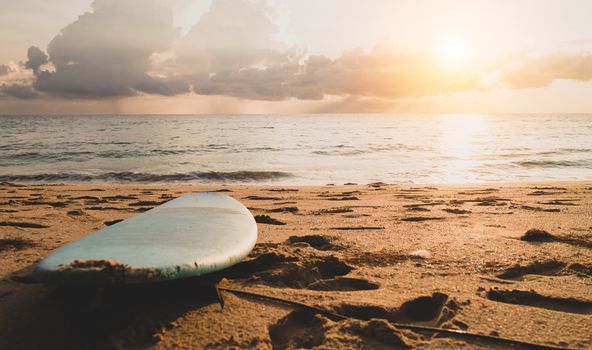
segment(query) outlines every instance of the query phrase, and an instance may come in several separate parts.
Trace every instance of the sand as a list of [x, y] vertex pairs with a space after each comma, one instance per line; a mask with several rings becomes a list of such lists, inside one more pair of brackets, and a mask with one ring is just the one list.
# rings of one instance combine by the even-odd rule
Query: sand
[[[554, 183], [550, 184], [513, 184], [480, 186], [354, 185], [306, 187], [150, 185], [22, 185], [0, 183], [0, 349], [66, 348], [234, 348], [394, 348], [437, 349], [508, 348], [507, 344], [397, 328], [393, 323], [434, 326], [576, 349], [592, 348], [592, 183]], [[55, 249], [104, 226], [135, 215], [187, 192], [219, 190], [241, 201], [258, 217], [259, 242], [247, 260], [220, 275], [220, 287], [249, 291], [308, 304], [349, 317], [340, 321], [292, 306], [223, 291], [224, 309], [203, 281], [182, 281], [171, 284], [99, 290], [55, 288], [38, 283], [30, 277], [30, 266]]]

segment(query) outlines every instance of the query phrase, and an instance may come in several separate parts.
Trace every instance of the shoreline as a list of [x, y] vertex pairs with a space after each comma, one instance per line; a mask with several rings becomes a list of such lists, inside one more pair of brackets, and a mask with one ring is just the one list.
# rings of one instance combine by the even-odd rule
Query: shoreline
[[[269, 185], [137, 184], [92, 183], [74, 184], [0, 183], [0, 275], [0, 344], [1, 348], [80, 347], [89, 342], [135, 348], [210, 347], [278, 348], [311, 344], [328, 348], [357, 347], [363, 343], [379, 347], [386, 341], [399, 341], [415, 349], [460, 348], [496, 348], [493, 343], [449, 337], [435, 337], [390, 327], [388, 321], [463, 330], [544, 344], [581, 349], [592, 347], [592, 217], [592, 181], [577, 181], [457, 184], [372, 184], [320, 186]], [[216, 303], [202, 303], [185, 296], [122, 307], [121, 314], [112, 309], [110, 316], [94, 313], [81, 315], [53, 293], [53, 288], [29, 280], [30, 266], [56, 248], [103, 227], [114, 220], [125, 219], [187, 192], [220, 190], [244, 203], [254, 215], [269, 216], [268, 224], [260, 219], [257, 245], [247, 260], [220, 282], [223, 287], [245, 290], [307, 303], [354, 318], [346, 321], [333, 321], [321, 316], [301, 316], [290, 307], [227, 294], [223, 311]], [[530, 229], [541, 229], [553, 235], [554, 241], [532, 242], [519, 239]]]
[[245, 182], [239, 183], [202, 183], [180, 182], [103, 182], [99, 181], [83, 182], [42, 182], [33, 181], [29, 182], [25, 181], [0, 181], [0, 186], [55, 186], [89, 186], [93, 185], [106, 186], [120, 186], [124, 187], [133, 186], [155, 186], [159, 185], [163, 186], [184, 187], [188, 186], [199, 187], [250, 187], [256, 188], [271, 187], [296, 187], [300, 188], [309, 187], [317, 187], [332, 186], [336, 187], [347, 186], [367, 186], [375, 184], [379, 184], [387, 186], [452, 187], [477, 187], [490, 186], [509, 187], [532, 186], [545, 186], [564, 185], [569, 186], [574, 185], [592, 186], [592, 179], [584, 180], [566, 180], [516, 181], [463, 182], [459, 183], [427, 182], [389, 182], [381, 181], [359, 182], [330, 182], [322, 183], [304, 184], [282, 183], [278, 181], [270, 183]]

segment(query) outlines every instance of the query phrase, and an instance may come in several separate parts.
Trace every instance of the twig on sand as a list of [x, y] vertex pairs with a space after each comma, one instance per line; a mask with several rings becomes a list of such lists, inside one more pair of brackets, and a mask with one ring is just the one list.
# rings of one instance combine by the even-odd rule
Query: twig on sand
[[[474, 333], [461, 330], [424, 326], [405, 324], [387, 321], [394, 326], [403, 329], [408, 329], [414, 331], [436, 333], [443, 333], [451, 336], [468, 339], [485, 340], [491, 342], [513, 346], [521, 346], [525, 348], [541, 350], [569, 350], [568, 348], [534, 343], [506, 338], [489, 335]], [[352, 318], [314, 306], [299, 302], [281, 298], [248, 291], [229, 288], [224, 288], [220, 287], [219, 290], [235, 294], [239, 296], [243, 296], [290, 305], [316, 313], [320, 314], [334, 321], [348, 320]]]

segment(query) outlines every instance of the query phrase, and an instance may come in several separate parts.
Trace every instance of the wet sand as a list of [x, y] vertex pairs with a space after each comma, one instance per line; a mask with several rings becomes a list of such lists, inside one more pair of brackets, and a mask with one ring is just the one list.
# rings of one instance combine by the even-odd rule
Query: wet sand
[[[572, 183], [453, 186], [391, 185], [379, 184], [305, 187], [150, 185], [26, 185], [0, 183], [0, 349], [65, 348], [234, 348], [394, 348], [437, 349], [508, 348], [507, 344], [397, 328], [393, 323], [433, 326], [576, 349], [592, 348], [592, 183]], [[286, 304], [222, 291], [225, 304], [222, 309], [213, 293], [198, 280], [109, 290], [59, 289], [37, 283], [29, 276], [31, 265], [55, 249], [100, 228], [139, 213], [188, 192], [219, 190], [243, 202], [257, 218], [259, 231], [258, 245], [244, 262], [219, 275], [221, 287], [252, 292], [303, 303], [347, 316], [343, 321]]]

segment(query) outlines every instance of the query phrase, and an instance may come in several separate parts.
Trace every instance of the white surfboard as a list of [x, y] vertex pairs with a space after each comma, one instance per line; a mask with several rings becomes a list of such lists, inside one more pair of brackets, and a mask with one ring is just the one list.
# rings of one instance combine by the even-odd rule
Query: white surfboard
[[104, 282], [129, 283], [138, 283], [171, 280], [202, 275], [224, 269], [238, 263], [248, 255], [254, 246], [257, 238], [257, 228], [254, 218], [247, 208], [233, 198], [217, 193], [194, 193], [175, 199], [136, 216], [95, 232], [81, 239], [65, 245], [46, 257], [35, 266], [34, 277], [42, 281], [60, 283], [100, 283]]

